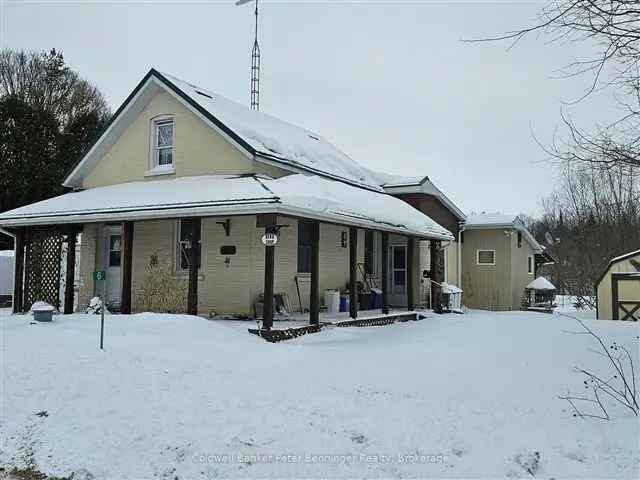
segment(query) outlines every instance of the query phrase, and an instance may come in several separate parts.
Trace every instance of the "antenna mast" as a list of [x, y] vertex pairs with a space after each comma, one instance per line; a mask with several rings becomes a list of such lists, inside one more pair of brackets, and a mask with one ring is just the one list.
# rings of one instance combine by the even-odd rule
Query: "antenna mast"
[[[251, 58], [251, 108], [255, 110], [259, 110], [259, 102], [260, 96], [259, 92], [260, 80], [260, 50], [258, 40], [258, 16], [259, 12], [258, 7], [258, 0], [255, 0], [255, 35]], [[248, 3], [253, 0], [238, 0], [235, 5], [242, 5]]]

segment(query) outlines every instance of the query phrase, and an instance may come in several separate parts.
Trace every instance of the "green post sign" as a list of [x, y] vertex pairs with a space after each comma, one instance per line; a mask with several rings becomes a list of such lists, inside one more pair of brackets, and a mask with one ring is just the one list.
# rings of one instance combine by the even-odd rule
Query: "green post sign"
[[94, 271], [93, 274], [93, 279], [96, 281], [100, 281], [105, 280], [106, 276], [106, 272], [104, 271]]

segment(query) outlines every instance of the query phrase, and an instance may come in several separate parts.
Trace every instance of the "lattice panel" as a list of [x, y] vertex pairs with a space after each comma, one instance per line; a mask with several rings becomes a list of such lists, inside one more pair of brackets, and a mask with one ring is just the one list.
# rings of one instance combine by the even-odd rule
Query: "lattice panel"
[[26, 243], [24, 286], [24, 312], [28, 310], [35, 301], [44, 301], [60, 309], [60, 291], [61, 259], [63, 235], [56, 231], [40, 230], [31, 231]]

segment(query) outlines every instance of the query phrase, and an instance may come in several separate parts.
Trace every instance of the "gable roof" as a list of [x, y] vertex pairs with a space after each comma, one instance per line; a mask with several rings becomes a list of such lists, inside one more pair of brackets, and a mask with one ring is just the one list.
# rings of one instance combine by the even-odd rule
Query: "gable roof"
[[[637, 256], [640, 256], [640, 250], [635, 250], [611, 259], [598, 278], [595, 285], [596, 285], [596, 289], [606, 275], [609, 270], [614, 264], [619, 263], [626, 260], [630, 260]], [[635, 268], [637, 269], [639, 268], [632, 264]]]
[[431, 195], [437, 198], [454, 216], [460, 220], [465, 220], [466, 216], [462, 210], [448, 197], [439, 189], [435, 185], [428, 176], [407, 177], [379, 172], [367, 169], [369, 173], [375, 180], [387, 193], [394, 194], [398, 194], [421, 193], [427, 195]]
[[482, 213], [481, 214], [473, 213], [467, 217], [464, 227], [465, 230], [515, 229], [522, 233], [527, 241], [536, 253], [543, 254], [545, 249], [535, 239], [531, 233], [525, 226], [517, 215], [506, 214], [499, 212]]
[[111, 121], [93, 145], [65, 179], [63, 185], [70, 187], [79, 187], [83, 177], [115, 141], [149, 100], [160, 91], [167, 91], [243, 152], [257, 160], [296, 172], [313, 173], [376, 191], [383, 191], [367, 170], [318, 134], [240, 104], [213, 92], [170, 75], [151, 69], [112, 117]]

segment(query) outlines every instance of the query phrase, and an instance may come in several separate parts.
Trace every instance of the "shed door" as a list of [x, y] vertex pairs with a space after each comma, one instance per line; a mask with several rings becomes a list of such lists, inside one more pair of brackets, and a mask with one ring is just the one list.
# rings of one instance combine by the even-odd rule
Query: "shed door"
[[640, 321], [640, 274], [612, 274], [612, 295], [613, 319], [636, 321]]

